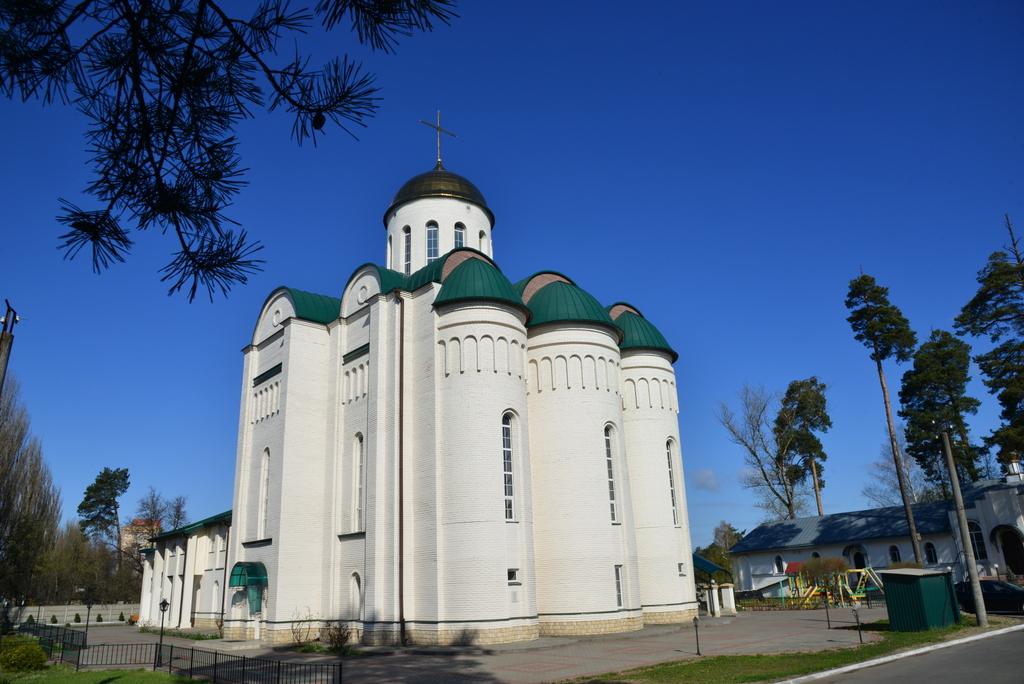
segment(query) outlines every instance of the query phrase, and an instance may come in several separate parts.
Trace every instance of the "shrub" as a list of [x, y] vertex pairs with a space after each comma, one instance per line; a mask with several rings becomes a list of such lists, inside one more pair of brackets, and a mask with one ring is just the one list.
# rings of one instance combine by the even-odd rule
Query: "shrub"
[[126, 619], [124, 613], [122, 612], [124, 611], [120, 612], [118, 620], [122, 622], [125, 622]]
[[103, 622], [103, 618], [101, 614], [98, 614], [96, 620], [96, 622]]
[[327, 645], [333, 651], [342, 652], [346, 649], [351, 638], [351, 629], [347, 624], [343, 623], [326, 625], [321, 631], [320, 636], [321, 641]]
[[800, 573], [809, 580], [814, 581], [821, 579], [826, 579], [836, 575], [846, 573], [849, 567], [846, 561], [840, 557], [820, 557], [816, 558], [812, 558], [802, 564], [800, 568]]
[[58, 621], [55, 615], [51, 615], [51, 618], [50, 623], [52, 624], [56, 624], [59, 622]]
[[44, 669], [46, 665], [46, 655], [42, 648], [36, 643], [25, 643], [0, 651], [0, 669], [11, 672], [15, 672]]
[[13, 635], [5, 637], [0, 642], [0, 652], [4, 652], [19, 646], [26, 645], [30, 645], [36, 643], [36, 640], [32, 637], [25, 635]]
[[35, 618], [31, 614], [27, 616], [26, 623], [27, 624], [34, 624], [35, 622]]
[[73, 620], [76, 623], [81, 623], [81, 617], [79, 613], [75, 613]]

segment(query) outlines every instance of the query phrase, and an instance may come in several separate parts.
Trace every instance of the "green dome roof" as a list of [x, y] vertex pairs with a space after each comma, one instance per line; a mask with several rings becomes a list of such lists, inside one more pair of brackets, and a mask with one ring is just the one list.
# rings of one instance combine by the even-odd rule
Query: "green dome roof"
[[670, 346], [665, 338], [656, 327], [641, 315], [628, 310], [620, 313], [614, 320], [615, 325], [623, 332], [623, 338], [619, 346], [622, 351], [635, 350], [653, 350], [667, 352], [672, 358], [673, 363], [677, 360], [678, 355]]
[[418, 199], [431, 197], [448, 198], [462, 200], [476, 205], [486, 213], [492, 225], [494, 224], [494, 217], [481, 191], [469, 180], [443, 168], [439, 162], [434, 169], [411, 178], [399, 189], [384, 215], [385, 226], [391, 212], [399, 206]]
[[521, 299], [510, 282], [494, 265], [480, 258], [469, 258], [460, 264], [444, 279], [442, 287], [434, 301], [434, 306], [451, 303], [470, 301], [486, 301], [499, 302], [512, 305], [521, 310], [528, 312]]
[[546, 285], [536, 292], [529, 300], [528, 307], [532, 315], [529, 323], [529, 327], [558, 322], [578, 322], [602, 325], [617, 330], [607, 311], [599, 304], [595, 298], [574, 284], [560, 281], [555, 281]]
[[340, 317], [340, 300], [329, 296], [303, 291], [294, 288], [284, 287], [289, 293], [294, 306], [297, 318], [324, 324], [332, 322]]

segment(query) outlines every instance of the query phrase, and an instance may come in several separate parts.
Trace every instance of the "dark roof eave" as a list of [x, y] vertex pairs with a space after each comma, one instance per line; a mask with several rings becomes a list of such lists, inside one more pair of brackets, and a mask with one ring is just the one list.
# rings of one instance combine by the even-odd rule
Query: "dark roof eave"
[[527, 325], [528, 330], [535, 330], [544, 328], [550, 326], [555, 326], [567, 324], [577, 324], [598, 327], [613, 332], [618, 345], [622, 338], [622, 332], [615, 324], [610, 325], [606, 323], [589, 319], [566, 318]]
[[645, 346], [620, 346], [620, 351], [624, 353], [627, 352], [655, 352], [667, 355], [673, 364], [677, 361], [679, 356], [677, 352], [670, 348], [653, 347]]
[[525, 305], [496, 297], [476, 296], [468, 296], [443, 301], [439, 303], [435, 301], [432, 305], [435, 309], [449, 305], [462, 304], [473, 302], [485, 302], [499, 304], [516, 310], [524, 314], [528, 323], [531, 314], [530, 310]]

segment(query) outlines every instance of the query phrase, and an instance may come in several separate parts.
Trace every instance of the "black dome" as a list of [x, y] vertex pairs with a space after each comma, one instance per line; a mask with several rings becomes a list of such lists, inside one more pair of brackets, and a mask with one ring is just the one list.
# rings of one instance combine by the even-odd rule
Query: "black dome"
[[451, 198], [465, 201], [476, 205], [486, 213], [493, 227], [494, 217], [482, 193], [474, 184], [464, 177], [445, 169], [439, 163], [434, 169], [411, 178], [399, 189], [384, 215], [385, 226], [391, 212], [401, 205], [418, 199], [432, 197]]

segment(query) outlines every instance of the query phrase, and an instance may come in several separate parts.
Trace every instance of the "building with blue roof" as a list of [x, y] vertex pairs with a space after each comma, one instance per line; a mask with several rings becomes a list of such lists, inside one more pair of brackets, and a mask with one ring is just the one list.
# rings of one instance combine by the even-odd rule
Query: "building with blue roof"
[[[738, 590], [758, 590], [774, 596], [786, 588], [786, 567], [791, 563], [801, 563], [815, 557], [843, 557], [851, 568], [885, 568], [894, 564], [914, 560], [906, 517], [901, 505], [766, 523], [754, 528], [729, 550]], [[963, 492], [970, 532], [970, 540], [980, 576], [1024, 576], [1024, 483], [1015, 462], [1005, 480], [984, 480], [964, 485]], [[955, 582], [967, 578], [963, 549], [952, 501], [913, 503], [912, 508], [925, 559], [925, 567], [952, 571]]]

